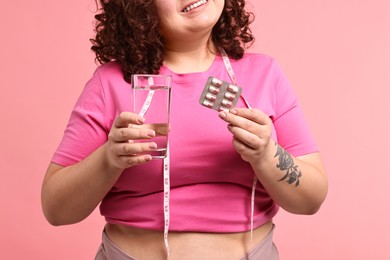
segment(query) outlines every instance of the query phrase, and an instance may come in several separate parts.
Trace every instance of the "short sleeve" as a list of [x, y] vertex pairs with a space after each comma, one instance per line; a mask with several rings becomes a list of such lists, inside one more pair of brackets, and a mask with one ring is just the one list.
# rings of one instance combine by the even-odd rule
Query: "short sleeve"
[[107, 136], [110, 128], [107, 123], [106, 116], [106, 110], [105, 97], [98, 71], [96, 71], [93, 76], [88, 82], [84, 88], [73, 110], [61, 141], [57, 149], [52, 158], [52, 162], [65, 166], [69, 166], [82, 160], [107, 141]]
[[282, 146], [283, 148], [294, 156], [299, 156], [319, 151], [315, 142], [303, 113], [299, 104], [296, 94], [284, 75], [278, 65], [274, 64], [274, 68], [278, 76], [277, 83], [275, 90], [275, 115], [273, 119], [274, 126], [277, 133], [278, 144]]

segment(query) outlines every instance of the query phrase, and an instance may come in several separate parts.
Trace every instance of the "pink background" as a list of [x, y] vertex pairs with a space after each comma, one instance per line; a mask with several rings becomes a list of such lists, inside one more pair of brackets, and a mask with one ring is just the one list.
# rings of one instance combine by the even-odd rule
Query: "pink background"
[[[361, 0], [293, 1], [252, 1], [251, 8], [257, 15], [254, 32], [258, 39], [252, 50], [266, 53], [275, 57], [282, 66], [296, 90], [320, 148], [329, 173], [330, 188], [328, 197], [320, 212], [313, 216], [297, 216], [281, 211], [275, 220], [277, 227], [275, 238], [282, 259], [294, 260], [309, 259], [390, 259], [390, 208], [389, 204], [390, 178], [389, 98], [390, 94], [390, 0], [365, 1]], [[0, 115], [1, 124], [0, 147], [0, 224], [0, 251], [3, 259], [92, 259], [100, 241], [100, 233], [104, 223], [97, 210], [85, 221], [76, 225], [61, 227], [52, 227], [44, 220], [40, 206], [40, 185], [48, 162], [61, 137], [71, 109], [82, 88], [91, 75], [95, 67], [88, 39], [92, 36], [91, 22], [95, 8], [93, 0], [41, 1], [1, 1], [0, 82]]]

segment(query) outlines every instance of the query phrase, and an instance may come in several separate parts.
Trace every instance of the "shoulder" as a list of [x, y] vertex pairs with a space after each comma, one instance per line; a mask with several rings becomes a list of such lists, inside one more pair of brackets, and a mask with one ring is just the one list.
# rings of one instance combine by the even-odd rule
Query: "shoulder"
[[256, 53], [248, 52], [249, 53], [244, 53], [243, 57], [240, 59], [235, 61], [238, 63], [245, 64], [245, 63], [250, 64], [273, 65], [272, 64], [275, 62], [273, 57], [270, 56], [265, 54], [260, 53]]
[[98, 77], [102, 80], [124, 80], [123, 77], [123, 73], [121, 67], [121, 65], [117, 62], [113, 61], [111, 62], [105, 63], [99, 66], [95, 71], [94, 76]]
[[245, 73], [259, 73], [259, 72], [275, 74], [279, 74], [280, 70], [280, 69], [277, 63], [274, 58], [268, 55], [260, 53], [256, 53], [248, 52], [249, 53], [244, 53], [243, 57], [241, 59], [237, 60], [231, 60], [231, 62], [235, 70], [244, 72]]
[[256, 78], [256, 76], [262, 77], [273, 78], [278, 78], [283, 75], [282, 71], [280, 67], [274, 58], [268, 55], [260, 53], [253, 53], [249, 52], [244, 54], [242, 58], [238, 60], [231, 60], [232, 65], [234, 70], [238, 75], [242, 73], [247, 76], [249, 75], [252, 77]]
[[115, 95], [115, 92], [120, 91], [123, 89], [127, 91], [131, 85], [125, 81], [123, 71], [122, 73], [121, 65], [117, 62], [113, 61], [101, 65], [96, 69], [88, 85], [93, 85], [97, 88], [99, 88], [107, 95]]
[[97, 67], [93, 75], [87, 83], [84, 90], [86, 96], [91, 96], [94, 94], [100, 96], [106, 102], [114, 102], [116, 99], [116, 97], [120, 97], [129, 92], [130, 84], [125, 81], [121, 67], [121, 65], [117, 62], [108, 62]]

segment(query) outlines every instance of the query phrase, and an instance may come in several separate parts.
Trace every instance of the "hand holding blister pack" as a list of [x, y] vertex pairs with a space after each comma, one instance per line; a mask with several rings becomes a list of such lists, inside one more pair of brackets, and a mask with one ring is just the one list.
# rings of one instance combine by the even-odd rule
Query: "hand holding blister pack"
[[200, 104], [206, 107], [219, 111], [227, 111], [233, 108], [237, 103], [243, 89], [240, 87], [213, 77], [209, 77], [206, 83], [203, 91], [199, 100]]

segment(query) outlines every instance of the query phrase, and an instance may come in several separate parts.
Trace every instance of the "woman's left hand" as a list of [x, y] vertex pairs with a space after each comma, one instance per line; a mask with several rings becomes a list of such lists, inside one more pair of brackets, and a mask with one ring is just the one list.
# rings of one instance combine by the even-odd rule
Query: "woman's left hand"
[[219, 117], [228, 123], [228, 129], [233, 135], [233, 145], [237, 152], [241, 155], [242, 159], [252, 164], [259, 161], [266, 156], [274, 156], [271, 153], [275, 144], [271, 141], [272, 123], [270, 118], [263, 112], [257, 109], [235, 108], [227, 112], [223, 111], [219, 113]]

